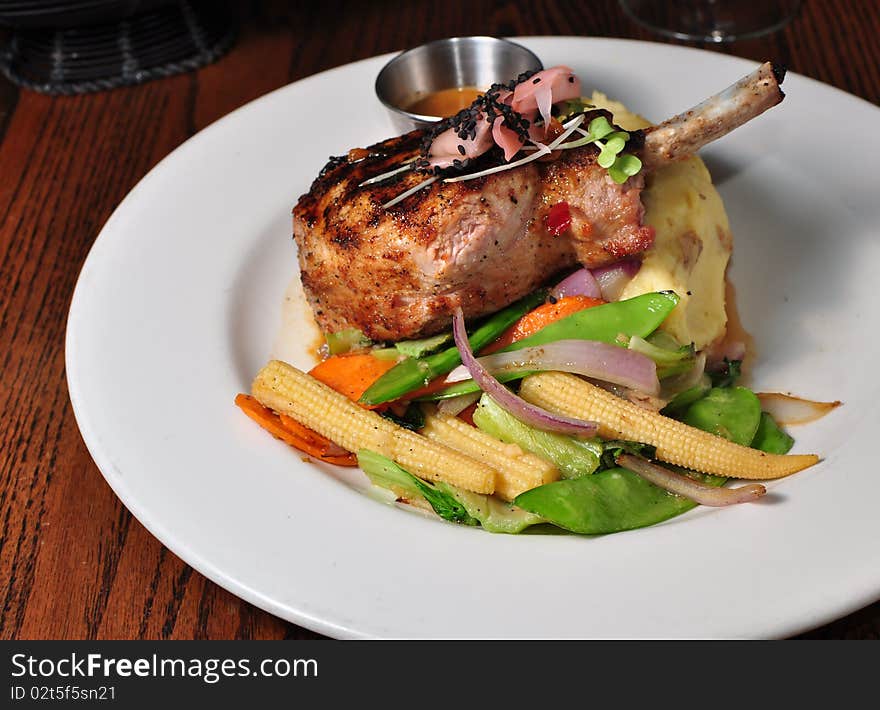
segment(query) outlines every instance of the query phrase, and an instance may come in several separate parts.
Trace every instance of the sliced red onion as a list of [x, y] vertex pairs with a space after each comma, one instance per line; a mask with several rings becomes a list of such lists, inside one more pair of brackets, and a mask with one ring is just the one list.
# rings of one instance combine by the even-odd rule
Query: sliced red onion
[[525, 423], [540, 429], [578, 436], [591, 437], [596, 435], [598, 427], [595, 422], [590, 422], [554, 414], [523, 400], [508, 389], [491, 375], [476, 359], [471, 349], [466, 332], [462, 309], [457, 307], [453, 316], [453, 335], [463, 363], [479, 387], [490, 396], [503, 408], [518, 419]]
[[840, 405], [841, 401], [827, 402], [821, 402], [808, 400], [780, 393], [756, 393], [763, 410], [769, 413], [777, 423], [784, 426], [808, 423], [817, 420]]
[[630, 454], [622, 454], [615, 459], [617, 464], [639, 475], [654, 484], [671, 492], [678, 494], [703, 505], [716, 507], [755, 501], [766, 493], [766, 488], [760, 484], [747, 484], [734, 488], [714, 487], [700, 482]]
[[441, 400], [437, 405], [438, 412], [452, 416], [456, 416], [468, 407], [478, 401], [482, 393], [478, 391]]
[[504, 159], [509, 162], [523, 147], [524, 141], [517, 132], [503, 125], [504, 117], [499, 115], [494, 121], [492, 127], [492, 135], [495, 143], [503, 149], [504, 153]]
[[608, 266], [592, 269], [592, 274], [599, 286], [602, 298], [607, 301], [616, 301], [625, 287], [639, 271], [641, 264], [637, 259], [627, 258]]
[[[654, 361], [640, 353], [598, 341], [568, 339], [508, 352], [501, 352], [478, 358], [477, 362], [492, 375], [514, 372], [545, 371], [559, 371], [578, 374], [637, 390], [653, 396], [659, 394], [660, 386]], [[448, 374], [445, 381], [450, 383], [470, 379], [470, 369], [463, 365]]]
[[512, 106], [515, 111], [523, 113], [536, 109], [541, 113], [545, 126], [549, 125], [551, 117], [550, 108], [553, 103], [575, 98], [581, 96], [581, 86], [580, 82], [569, 67], [559, 65], [541, 71], [516, 86], [513, 95]]
[[568, 296], [581, 295], [599, 299], [603, 297], [600, 285], [589, 270], [583, 268], [578, 270], [558, 283], [550, 292], [551, 296], [557, 299]]
[[580, 114], [562, 126], [567, 129], [556, 139], [548, 145], [536, 143], [537, 150], [524, 157], [509, 163], [499, 165], [474, 173], [445, 178], [444, 182], [449, 183], [473, 180], [488, 175], [512, 169], [539, 159], [544, 156], [551, 154], [553, 149], [577, 128], [584, 119], [584, 115]]
[[456, 160], [476, 158], [489, 150], [493, 145], [492, 125], [487, 119], [484, 113], [480, 113], [475, 126], [475, 133], [473, 138], [462, 139], [455, 128], [450, 128], [436, 136], [431, 144], [428, 156], [429, 163], [433, 166], [443, 169], [452, 166]]

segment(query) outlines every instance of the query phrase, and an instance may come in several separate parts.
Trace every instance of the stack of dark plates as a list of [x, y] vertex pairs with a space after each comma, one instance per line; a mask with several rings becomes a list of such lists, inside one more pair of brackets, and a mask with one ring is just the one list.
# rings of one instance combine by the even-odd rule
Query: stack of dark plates
[[0, 23], [11, 27], [0, 55], [0, 69], [13, 82], [26, 88], [50, 94], [73, 94], [104, 90], [188, 71], [216, 60], [230, 47], [234, 38], [234, 24], [223, 0], [77, 0], [65, 2], [54, 0], [0, 0]]

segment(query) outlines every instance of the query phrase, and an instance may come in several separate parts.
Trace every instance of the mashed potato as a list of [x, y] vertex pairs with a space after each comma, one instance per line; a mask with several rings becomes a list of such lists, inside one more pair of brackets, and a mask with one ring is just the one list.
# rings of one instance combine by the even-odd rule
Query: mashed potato
[[[725, 302], [725, 271], [733, 248], [728, 219], [721, 199], [703, 162], [695, 157], [663, 168], [648, 177], [642, 200], [646, 207], [645, 222], [655, 227], [656, 233], [654, 246], [644, 254], [641, 270], [620, 295], [621, 300], [657, 290], [674, 290], [682, 300], [662, 327], [683, 343], [693, 342], [699, 350], [724, 337], [727, 321]], [[595, 92], [589, 102], [612, 112], [616, 123], [625, 129], [633, 130], [651, 125], [644, 118], [628, 111], [622, 104], [610, 100], [603, 94]]]

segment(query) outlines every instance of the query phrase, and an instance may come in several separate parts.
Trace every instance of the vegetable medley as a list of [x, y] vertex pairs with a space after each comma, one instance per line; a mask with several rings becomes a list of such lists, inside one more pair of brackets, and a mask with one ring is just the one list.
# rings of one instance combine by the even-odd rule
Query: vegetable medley
[[550, 291], [540, 290], [466, 329], [459, 312], [451, 332], [416, 341], [372, 344], [355, 330], [327, 337], [327, 357], [307, 374], [281, 361], [272, 361], [257, 374], [250, 395], [238, 395], [235, 403], [272, 434], [315, 458], [335, 465], [360, 466], [373, 484], [392, 492], [397, 500], [426, 509], [449, 521], [507, 534], [549, 525], [579, 534], [609, 533], [652, 525], [701, 505], [725, 505], [755, 500], [765, 493], [764, 486], [752, 482], [732, 488], [723, 485], [730, 479], [764, 480], [789, 475], [819, 461], [815, 455], [788, 455], [794, 441], [763, 408], [757, 394], [738, 384], [740, 361], [710, 362], [689, 343], [680, 343], [660, 328], [680, 300], [674, 292], [654, 292], [619, 301], [607, 301], [593, 273], [581, 268]]

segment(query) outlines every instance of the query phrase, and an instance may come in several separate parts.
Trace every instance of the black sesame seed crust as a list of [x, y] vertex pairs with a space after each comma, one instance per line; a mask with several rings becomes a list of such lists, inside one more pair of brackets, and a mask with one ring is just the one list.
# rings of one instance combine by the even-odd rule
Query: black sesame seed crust
[[[473, 166], [474, 161], [467, 159], [454, 161], [452, 166], [444, 169], [430, 165], [428, 158], [431, 146], [436, 137], [451, 128], [461, 140], [473, 140], [476, 135], [476, 125], [481, 113], [485, 115], [487, 120], [492, 124], [497, 117], [502, 117], [502, 125], [516, 132], [523, 140], [527, 140], [530, 122], [508, 105], [499, 101], [500, 91], [514, 91], [517, 85], [526, 81], [534, 75], [535, 71], [522, 72], [516, 79], [505, 84], [495, 83], [482, 95], [477, 97], [470, 106], [461, 110], [453, 116], [441, 121], [427, 132], [421, 146], [420, 158], [415, 164], [415, 169], [426, 174], [446, 176], [459, 173]], [[503, 153], [494, 149], [490, 151], [490, 164], [501, 164]], [[463, 146], [459, 146], [458, 151], [464, 156], [465, 151]], [[479, 159], [481, 164], [486, 161]]]

